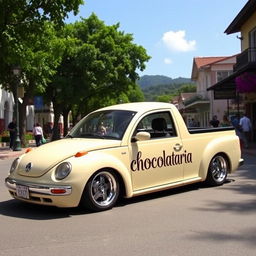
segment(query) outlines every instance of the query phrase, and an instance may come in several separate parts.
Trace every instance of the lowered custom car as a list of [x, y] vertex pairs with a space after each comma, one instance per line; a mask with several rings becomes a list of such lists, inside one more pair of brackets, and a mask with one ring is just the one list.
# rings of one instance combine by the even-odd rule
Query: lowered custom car
[[93, 211], [100, 211], [112, 208], [115, 204], [119, 197], [131, 197], [193, 183], [206, 181], [211, 185], [221, 185], [225, 182], [228, 173], [235, 171], [242, 163], [239, 140], [232, 127], [218, 128], [211, 128], [188, 129], [185, 124], [181, 115], [174, 105], [166, 103], [127, 103], [103, 108], [91, 113], [82, 119], [71, 131], [66, 137], [60, 140], [48, 143], [36, 148], [27, 149], [26, 153], [14, 160], [11, 166], [9, 175], [6, 179], [5, 183], [12, 197], [31, 203], [61, 207], [76, 207], [80, 205]]

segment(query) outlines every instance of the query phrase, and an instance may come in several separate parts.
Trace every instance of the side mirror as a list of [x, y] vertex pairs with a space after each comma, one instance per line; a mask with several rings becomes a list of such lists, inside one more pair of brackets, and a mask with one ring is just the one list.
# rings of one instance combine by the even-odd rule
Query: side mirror
[[146, 132], [139, 132], [135, 135], [136, 136], [132, 138], [132, 142], [141, 141], [150, 140], [151, 136], [150, 133]]

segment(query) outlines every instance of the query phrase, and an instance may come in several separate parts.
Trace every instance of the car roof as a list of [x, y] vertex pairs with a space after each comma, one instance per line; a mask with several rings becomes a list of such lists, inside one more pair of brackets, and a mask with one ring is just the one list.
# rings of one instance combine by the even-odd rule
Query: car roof
[[97, 111], [110, 110], [125, 110], [139, 112], [147, 112], [147, 111], [160, 109], [173, 108], [174, 106], [173, 104], [160, 102], [138, 102], [134, 103], [127, 103], [114, 105], [102, 108], [97, 110]]

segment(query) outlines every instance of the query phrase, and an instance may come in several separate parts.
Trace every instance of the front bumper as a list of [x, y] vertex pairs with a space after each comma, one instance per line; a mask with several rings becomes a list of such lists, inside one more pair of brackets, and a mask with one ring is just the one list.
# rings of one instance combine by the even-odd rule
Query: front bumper
[[67, 186], [59, 185], [61, 186], [53, 185], [39, 184], [21, 181], [19, 181], [8, 177], [5, 179], [5, 183], [8, 189], [15, 191], [16, 191], [16, 184], [28, 187], [29, 191], [29, 192], [44, 195], [70, 195], [72, 192], [72, 188], [73, 187], [65, 185]]
[[[61, 198], [65, 198], [71, 195], [72, 193], [72, 187], [68, 185], [58, 185], [42, 184], [34, 183], [23, 181], [18, 180], [7, 177], [5, 180], [5, 184], [9, 191], [12, 196], [17, 199], [33, 203], [50, 205], [54, 205], [59, 206], [57, 205], [59, 204], [54, 201], [58, 202]], [[28, 192], [26, 197], [20, 196], [17, 193], [17, 186], [22, 186], [26, 188]]]

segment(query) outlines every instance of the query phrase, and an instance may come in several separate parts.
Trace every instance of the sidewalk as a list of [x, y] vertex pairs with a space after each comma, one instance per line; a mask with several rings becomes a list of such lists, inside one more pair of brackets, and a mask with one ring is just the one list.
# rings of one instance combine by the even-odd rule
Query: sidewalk
[[13, 158], [13, 159], [17, 157], [18, 157], [26, 152], [27, 148], [35, 147], [35, 143], [34, 141], [30, 141], [30, 142], [28, 146], [28, 147], [20, 149], [22, 150], [20, 151], [16, 151], [10, 150], [9, 146], [4, 143], [0, 144], [0, 160], [3, 160], [9, 158]]
[[15, 158], [19, 156], [24, 153], [25, 153], [26, 149], [24, 148], [23, 147], [21, 151], [13, 151], [8, 148], [10, 147], [0, 147], [0, 160], [3, 160], [9, 158]]

